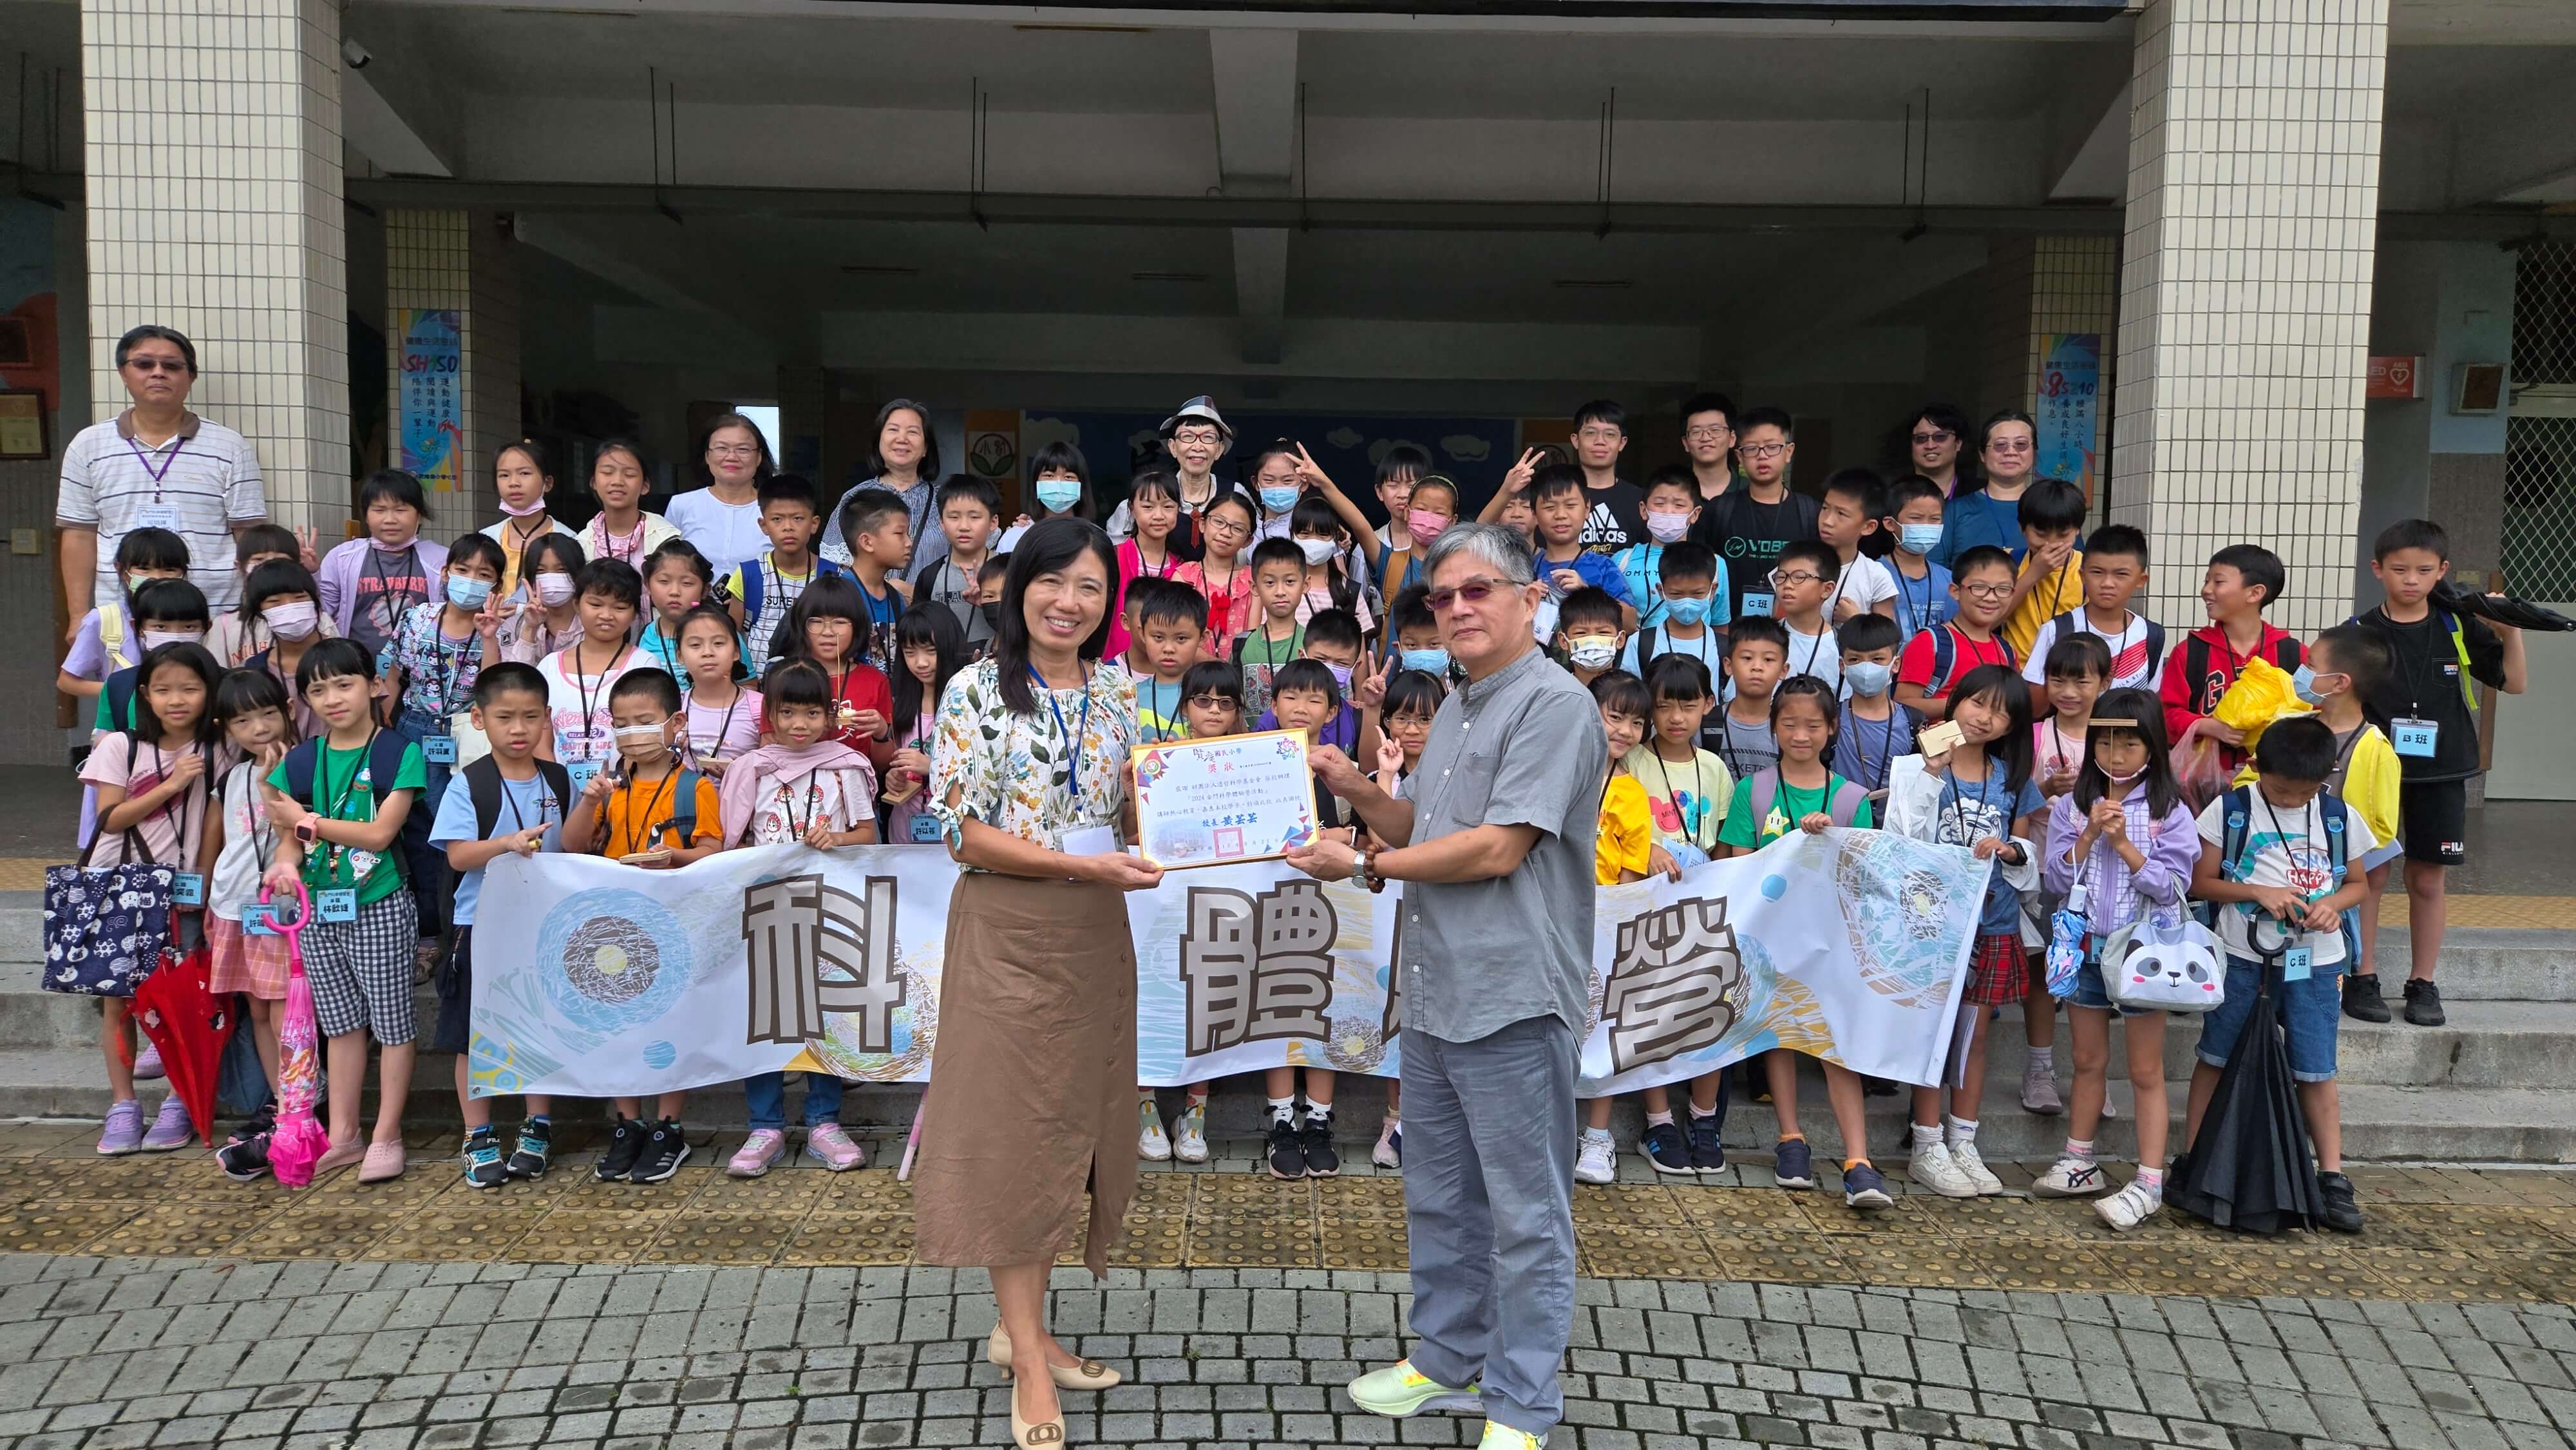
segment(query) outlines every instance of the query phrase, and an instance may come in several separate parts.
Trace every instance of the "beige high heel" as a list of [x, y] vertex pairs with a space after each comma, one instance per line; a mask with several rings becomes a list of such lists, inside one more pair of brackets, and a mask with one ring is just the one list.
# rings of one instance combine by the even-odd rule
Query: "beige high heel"
[[1034, 1424], [1023, 1419], [1016, 1408], [1015, 1394], [1010, 1419], [1014, 1442], [1022, 1450], [1036, 1450], [1040, 1447], [1061, 1447], [1065, 1442], [1065, 1425], [1060, 1412], [1057, 1418]]
[[[1123, 1383], [1123, 1375], [1098, 1361], [1085, 1360], [1073, 1366], [1048, 1366], [1050, 1378], [1057, 1388], [1066, 1390], [1105, 1391]], [[997, 1325], [988, 1338], [985, 1351], [988, 1362], [1000, 1368], [1008, 1375], [1013, 1374], [1011, 1342], [1003, 1329]]]

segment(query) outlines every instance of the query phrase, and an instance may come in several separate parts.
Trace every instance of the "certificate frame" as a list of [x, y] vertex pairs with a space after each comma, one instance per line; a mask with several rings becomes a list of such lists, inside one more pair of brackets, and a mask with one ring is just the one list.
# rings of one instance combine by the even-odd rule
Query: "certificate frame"
[[[1296, 845], [1312, 840], [1319, 830], [1306, 734], [1303, 730], [1279, 730], [1249, 734], [1161, 741], [1133, 747], [1138, 852], [1147, 863], [1166, 871], [1278, 859]], [[1207, 775], [1213, 757], [1225, 757], [1228, 768], [1255, 767], [1254, 799], [1239, 801], [1215, 794]], [[1272, 794], [1293, 775], [1299, 789], [1294, 806]], [[1227, 822], [1216, 825], [1208, 814], [1212, 807], [1231, 807], [1220, 812]]]

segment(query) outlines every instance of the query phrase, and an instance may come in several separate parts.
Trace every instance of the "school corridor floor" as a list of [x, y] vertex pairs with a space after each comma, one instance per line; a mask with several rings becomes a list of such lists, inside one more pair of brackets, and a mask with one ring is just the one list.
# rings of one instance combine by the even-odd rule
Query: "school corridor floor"
[[[592, 1184], [577, 1150], [546, 1181], [483, 1194], [455, 1185], [444, 1142], [424, 1135], [406, 1180], [363, 1189], [344, 1177], [303, 1191], [226, 1182], [199, 1153], [99, 1162], [90, 1124], [0, 1124], [0, 1450], [109, 1450], [199, 1444], [398, 1450], [534, 1445], [802, 1450], [1008, 1443], [1004, 1382], [979, 1356], [992, 1313], [978, 1274], [909, 1266], [911, 1198], [889, 1173], [793, 1166], [741, 1183], [696, 1163], [662, 1187]], [[2082, 1204], [1913, 1197], [1864, 1222], [1823, 1192], [1783, 1193], [1749, 1164], [1713, 1186], [1630, 1183], [1578, 1191], [1582, 1279], [1557, 1450], [1783, 1445], [1909, 1450], [1964, 1444], [2066, 1449], [2566, 1446], [2576, 1409], [2576, 1172], [2356, 1167], [2371, 1227], [2359, 1238], [2237, 1239], [2175, 1218], [2115, 1240]], [[1400, 1181], [1366, 1174], [1294, 1185], [1255, 1175], [1247, 1143], [1200, 1170], [1148, 1172], [1111, 1280], [1057, 1270], [1054, 1321], [1078, 1352], [1113, 1363], [1130, 1383], [1068, 1404], [1073, 1445], [1208, 1447], [1473, 1444], [1474, 1419], [1379, 1420], [1353, 1410], [1338, 1387], [1361, 1367], [1397, 1356], [1407, 1300]]]

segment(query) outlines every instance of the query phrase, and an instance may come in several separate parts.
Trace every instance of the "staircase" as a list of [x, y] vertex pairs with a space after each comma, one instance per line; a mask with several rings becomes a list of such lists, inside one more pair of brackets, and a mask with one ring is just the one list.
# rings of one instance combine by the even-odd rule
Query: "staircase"
[[[2441, 975], [2449, 1024], [2434, 1029], [2342, 1021], [2339, 1062], [2346, 1156], [2358, 1160], [2576, 1164], [2576, 1092], [2562, 1066], [2576, 1061], [2576, 931], [2455, 929], [2446, 945]], [[0, 1117], [99, 1117], [107, 1104], [95, 1002], [38, 989], [42, 905], [36, 892], [0, 892]], [[2009, 1006], [1991, 1027], [1987, 1091], [1979, 1143], [1990, 1162], [2050, 1158], [2065, 1135], [2064, 1119], [2032, 1116], [2018, 1102], [2026, 1049], [2020, 1008]], [[423, 1053], [415, 1070], [409, 1119], [425, 1125], [457, 1121], [452, 1058]], [[1263, 1098], [1257, 1080], [1244, 1076], [1220, 1084], [1210, 1106], [1212, 1137], [1250, 1137], [1258, 1134]], [[2118, 1117], [2099, 1133], [2100, 1150], [2116, 1159], [2134, 1152], [2135, 1103], [2124, 1080], [2124, 1028], [2114, 1022], [2110, 1050]], [[2199, 1020], [2175, 1017], [2166, 1028], [2167, 1105], [2178, 1135]], [[1373, 1140], [1386, 1093], [1378, 1079], [1346, 1078], [1337, 1121], [1346, 1138]], [[896, 1086], [852, 1088], [844, 1114], [853, 1123], [909, 1123], [917, 1088]], [[1801, 1120], [1819, 1154], [1842, 1156], [1819, 1073], [1810, 1063], [1802, 1075]], [[1777, 1134], [1773, 1108], [1736, 1097], [1728, 1116], [1728, 1145], [1767, 1151]], [[692, 1092], [688, 1120], [697, 1127], [740, 1127], [746, 1119], [739, 1087], [728, 1084]], [[1906, 1097], [1867, 1099], [1870, 1146], [1882, 1156], [1901, 1150]], [[2393, 1007], [2410, 958], [2403, 927], [2383, 932], [2378, 959]], [[1621, 1102], [1615, 1132], [1631, 1142], [1642, 1121], [1634, 1097]], [[2071, 1074], [2072, 1040], [2062, 1021], [2054, 1037], [2061, 1085]], [[421, 990], [420, 1020], [424, 1037], [437, 1009], [433, 993]]]

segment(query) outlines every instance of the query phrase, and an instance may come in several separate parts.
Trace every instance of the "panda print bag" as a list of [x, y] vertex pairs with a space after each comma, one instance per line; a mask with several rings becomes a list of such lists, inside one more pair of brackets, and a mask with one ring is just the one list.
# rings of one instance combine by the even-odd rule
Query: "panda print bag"
[[2225, 978], [2218, 939], [2211, 930], [2179, 906], [2152, 909], [2107, 939], [2101, 953], [2101, 971], [2106, 995], [2121, 1009], [2194, 1013], [2210, 1011], [2223, 1003]]

